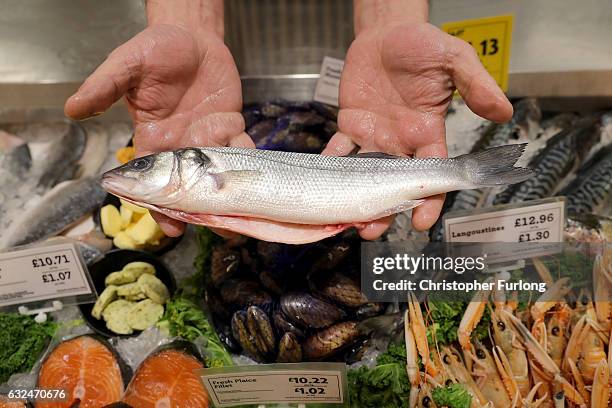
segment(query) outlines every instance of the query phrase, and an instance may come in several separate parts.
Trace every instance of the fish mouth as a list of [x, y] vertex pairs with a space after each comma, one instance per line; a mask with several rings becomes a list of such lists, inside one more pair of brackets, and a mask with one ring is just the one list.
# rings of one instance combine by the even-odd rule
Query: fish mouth
[[117, 175], [112, 172], [108, 172], [103, 174], [100, 180], [100, 184], [105, 190], [114, 195], [121, 196], [126, 196], [127, 194], [126, 182], [129, 183], [129, 179]]

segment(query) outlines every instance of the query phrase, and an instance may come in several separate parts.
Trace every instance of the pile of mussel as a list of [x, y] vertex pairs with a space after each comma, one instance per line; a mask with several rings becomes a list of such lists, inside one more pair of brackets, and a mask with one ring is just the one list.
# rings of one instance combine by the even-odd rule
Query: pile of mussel
[[320, 153], [330, 138], [337, 130], [337, 108], [316, 102], [304, 101], [290, 101], [276, 100], [262, 103], [247, 105], [242, 112], [246, 126], [246, 131], [256, 144], [257, 148], [271, 150], [290, 151], [308, 153]]
[[358, 361], [369, 344], [368, 322], [385, 311], [383, 304], [369, 302], [361, 292], [359, 281], [359, 238], [346, 236], [303, 246], [295, 246], [248, 240], [237, 245], [227, 242], [213, 248], [207, 285], [206, 298], [216, 328], [221, 338], [232, 351], [242, 353], [259, 362], [291, 362], [327, 360]]

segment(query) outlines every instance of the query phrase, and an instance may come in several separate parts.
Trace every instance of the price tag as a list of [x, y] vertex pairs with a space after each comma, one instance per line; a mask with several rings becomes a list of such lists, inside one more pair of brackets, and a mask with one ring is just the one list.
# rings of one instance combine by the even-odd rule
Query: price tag
[[531, 257], [547, 255], [558, 252], [560, 248], [559, 243], [564, 242], [565, 210], [565, 197], [554, 197], [517, 204], [499, 206], [471, 211], [460, 211], [447, 213], [443, 218], [445, 242], [481, 243], [500, 242], [524, 244], [498, 248], [487, 252], [489, 264], [519, 260]]
[[506, 15], [455, 22], [450, 22], [442, 25], [442, 30], [452, 35], [460, 38], [464, 40], [474, 47], [482, 63], [504, 92], [508, 90], [508, 69], [510, 56], [513, 15]]
[[290, 403], [301, 404], [316, 403], [343, 406], [346, 393], [346, 365], [342, 363], [299, 363], [297, 364], [271, 364], [252, 366], [243, 366], [208, 369], [202, 371], [201, 378], [215, 407], [231, 407], [246, 404]]
[[322, 64], [319, 79], [318, 79], [313, 100], [319, 102], [324, 103], [338, 107], [339, 88], [341, 75], [345, 61], [330, 57], [325, 57]]
[[93, 293], [86, 271], [77, 249], [70, 243], [30, 248], [0, 254], [0, 307], [54, 299], [59, 299], [71, 296], [85, 295]]
[[565, 223], [565, 198], [556, 198], [531, 201], [517, 205], [500, 206], [473, 212], [460, 211], [448, 213], [444, 217], [445, 242], [563, 242], [563, 230]]

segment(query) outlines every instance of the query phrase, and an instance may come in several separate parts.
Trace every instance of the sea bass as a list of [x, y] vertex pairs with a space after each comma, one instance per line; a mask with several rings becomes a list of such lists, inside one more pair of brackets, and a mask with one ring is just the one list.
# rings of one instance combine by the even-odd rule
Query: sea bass
[[185, 222], [225, 229], [268, 241], [295, 244], [313, 242], [334, 235], [347, 228], [411, 209], [422, 203], [425, 197], [456, 190], [517, 183], [528, 179], [533, 172], [529, 169], [512, 167], [524, 151], [525, 145], [514, 144], [448, 159], [437, 158], [419, 159], [403, 158], [376, 153], [368, 153], [342, 157], [228, 147], [189, 148], [142, 157], [104, 174], [101, 183], [106, 190], [129, 201]]

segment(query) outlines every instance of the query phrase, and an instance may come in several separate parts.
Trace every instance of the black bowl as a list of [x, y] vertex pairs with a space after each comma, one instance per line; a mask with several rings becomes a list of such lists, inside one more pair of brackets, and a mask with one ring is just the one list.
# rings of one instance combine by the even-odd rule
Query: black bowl
[[[170, 237], [166, 236], [161, 240], [159, 245], [146, 247], [141, 250], [147, 252], [157, 255], [161, 255], [173, 249], [179, 243], [182, 238], [182, 235], [177, 237]], [[108, 193], [102, 205], [95, 211], [93, 218], [96, 225], [103, 231], [101, 225], [100, 214], [101, 208], [109, 204], [115, 206], [119, 210], [121, 203], [118, 197]], [[106, 237], [112, 240], [112, 237], [108, 236]], [[114, 245], [113, 243], [113, 248], [117, 248]]]
[[[104, 281], [107, 275], [116, 271], [120, 271], [127, 263], [139, 261], [147, 262], [154, 266], [156, 270], [156, 275], [167, 287], [171, 296], [176, 290], [176, 285], [174, 277], [167, 267], [157, 258], [147, 252], [139, 251], [117, 249], [111, 251], [105, 255], [105, 257], [88, 267], [93, 283], [98, 295], [105, 289], [105, 285]], [[99, 320], [90, 315], [93, 308], [93, 303], [79, 305], [80, 310], [88, 326], [96, 333], [108, 338], [113, 337], [130, 337], [138, 335], [141, 331], [134, 331], [134, 333], [129, 335], [120, 335], [113, 332], [108, 329], [103, 319]]]

